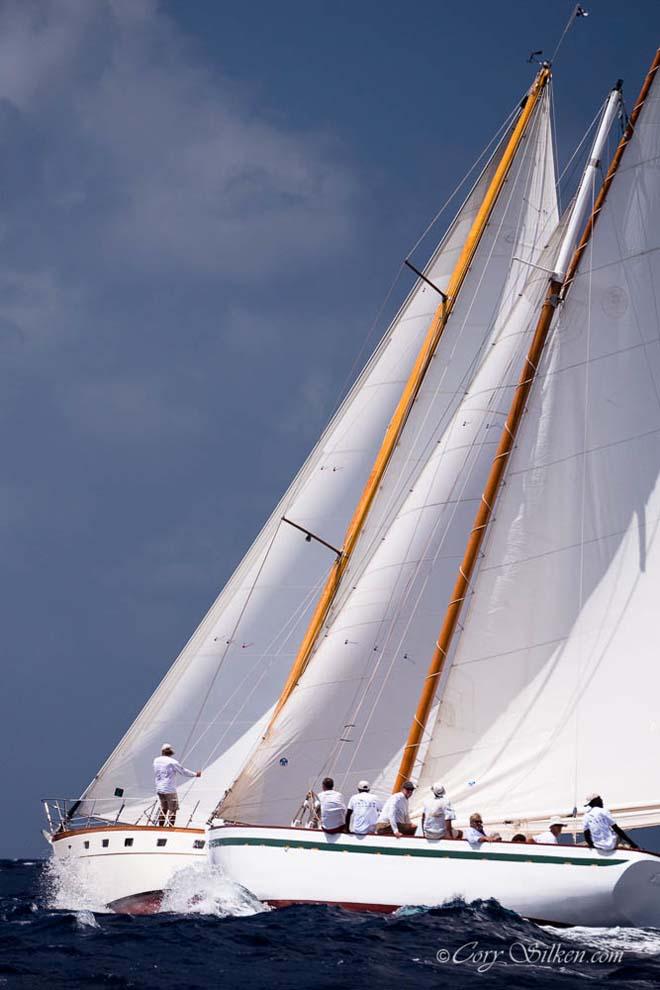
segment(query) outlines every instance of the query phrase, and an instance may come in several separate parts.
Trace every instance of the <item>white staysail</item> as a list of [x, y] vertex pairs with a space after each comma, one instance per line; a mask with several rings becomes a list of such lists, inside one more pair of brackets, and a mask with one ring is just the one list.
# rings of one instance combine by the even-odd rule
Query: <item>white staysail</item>
[[420, 797], [433, 780], [442, 780], [461, 818], [478, 809], [488, 822], [531, 821], [581, 808], [588, 792], [599, 791], [622, 825], [660, 823], [656, 760], [660, 731], [655, 699], [660, 692], [660, 665], [657, 658], [658, 590], [660, 586], [660, 82], [655, 78], [546, 349], [499, 498], [451, 666], [441, 689], [439, 711], [420, 773]]
[[558, 223], [547, 94], [536, 107], [526, 140], [519, 149], [476, 255], [393, 457], [321, 639], [305, 673], [266, 737], [248, 762], [221, 808], [223, 816], [253, 822], [288, 823], [306, 790], [329, 772], [342, 789], [351, 789], [360, 777], [382, 777], [382, 770], [401, 745], [437, 633], [440, 605], [447, 597], [492, 454], [522, 352], [527, 345], [525, 330], [545, 288], [545, 276], [537, 274], [530, 283], [528, 262], [535, 263]]
[[[356, 383], [248, 553], [162, 682], [83, 796], [82, 811], [107, 816], [122, 808], [126, 819], [148, 807], [153, 797], [152, 762], [164, 740], [170, 742], [187, 766], [204, 768], [203, 777], [180, 788], [181, 811], [178, 820], [183, 823], [194, 813], [196, 822], [205, 820], [263, 730], [309, 620], [309, 614], [332, 559], [332, 552], [282, 521], [282, 515], [338, 547], [361, 492], [388, 423], [440, 298], [422, 281], [415, 286]], [[426, 274], [435, 284], [446, 285], [500, 157], [504, 140], [494, 153], [427, 267]]]

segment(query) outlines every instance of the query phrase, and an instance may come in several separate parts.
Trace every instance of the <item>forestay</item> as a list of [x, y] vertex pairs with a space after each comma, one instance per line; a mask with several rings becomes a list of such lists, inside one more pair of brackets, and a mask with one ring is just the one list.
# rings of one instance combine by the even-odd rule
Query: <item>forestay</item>
[[453, 663], [441, 692], [439, 711], [420, 777], [420, 796], [438, 778], [444, 782], [461, 818], [478, 809], [490, 822], [533, 820], [581, 809], [586, 793], [599, 790], [622, 824], [658, 824], [657, 755], [660, 738], [660, 719], [648, 700], [660, 693], [660, 665], [657, 658], [657, 626], [660, 567], [660, 81], [653, 84], [550, 339], [497, 505], [484, 556], [480, 563]]
[[517, 258], [535, 262], [557, 223], [554, 174], [547, 95], [541, 100], [494, 211], [394, 455], [317, 650], [296, 689], [222, 805], [223, 816], [252, 822], [288, 823], [306, 790], [329, 772], [348, 793], [360, 777], [380, 778], [379, 785], [388, 787], [382, 771], [401, 745], [437, 631], [441, 602], [445, 600], [492, 454], [508, 399], [530, 315], [545, 284], [538, 274], [522, 295], [531, 268]]
[[[182, 809], [178, 820], [184, 823], [194, 811], [196, 821], [204, 821], [264, 728], [307, 624], [312, 605], [332, 559], [331, 552], [280, 520], [283, 515], [336, 546], [340, 543], [395, 406], [440, 297], [422, 281], [412, 291], [343, 404], [247, 554], [156, 691], [85, 793], [84, 811], [113, 816], [122, 805], [124, 818], [134, 817], [151, 804], [153, 792], [152, 761], [163, 741], [169, 741], [188, 766], [205, 768], [202, 779], [181, 787]], [[434, 283], [445, 286], [501, 154], [499, 145], [429, 263], [426, 274]]]

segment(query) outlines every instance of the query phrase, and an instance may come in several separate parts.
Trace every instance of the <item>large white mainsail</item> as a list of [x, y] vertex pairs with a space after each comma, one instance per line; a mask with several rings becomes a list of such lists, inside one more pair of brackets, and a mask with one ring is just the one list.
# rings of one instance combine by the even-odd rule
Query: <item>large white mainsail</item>
[[[153, 788], [152, 762], [163, 741], [171, 742], [188, 765], [204, 767], [203, 778], [180, 789], [182, 824], [194, 813], [196, 821], [204, 821], [266, 723], [309, 617], [309, 612], [333, 554], [283, 521], [282, 515], [336, 546], [341, 542], [350, 514], [361, 491], [388, 422], [437, 304], [437, 293], [420, 281], [409, 295], [368, 364], [238, 568], [166, 676], [84, 794], [79, 812], [113, 816], [123, 806], [122, 817], [130, 820], [151, 803]], [[506, 144], [506, 133], [428, 264], [426, 274], [436, 285], [445, 286]]]
[[[464, 284], [381, 487], [317, 649], [299, 683], [222, 806], [223, 816], [256, 822], [288, 822], [305, 790], [328, 771], [347, 789], [360, 777], [377, 775], [400, 747], [437, 630], [439, 604], [447, 592], [492, 452], [487, 428], [500, 424], [507, 374], [526, 342], [522, 333], [545, 285], [539, 277], [522, 294], [529, 277], [529, 262], [535, 263], [557, 224], [557, 212], [548, 95], [539, 102], [525, 144], [520, 148]], [[469, 388], [478, 379], [475, 395]]]
[[441, 687], [441, 704], [420, 774], [421, 793], [435, 779], [443, 780], [462, 817], [477, 809], [490, 821], [531, 821], [582, 806], [587, 791], [600, 790], [623, 825], [658, 824], [660, 817], [655, 762], [660, 726], [654, 707], [644, 704], [660, 687], [655, 641], [660, 558], [660, 82], [655, 79], [545, 351], [476, 576], [453, 662]]

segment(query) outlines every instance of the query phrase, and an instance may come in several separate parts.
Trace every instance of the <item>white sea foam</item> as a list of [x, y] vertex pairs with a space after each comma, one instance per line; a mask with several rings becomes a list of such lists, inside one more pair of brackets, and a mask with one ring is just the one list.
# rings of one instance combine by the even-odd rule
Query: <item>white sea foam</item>
[[76, 922], [79, 929], [84, 930], [88, 928], [99, 929], [101, 927], [94, 914], [88, 910], [84, 910], [76, 912]]
[[543, 930], [555, 932], [558, 939], [576, 941], [583, 945], [588, 945], [598, 949], [657, 955], [660, 951], [660, 930], [654, 929], [616, 927], [608, 928], [593, 928], [576, 926], [571, 928], [557, 928], [547, 927]]
[[166, 891], [161, 906], [161, 911], [183, 914], [207, 914], [222, 918], [232, 916], [250, 916], [270, 909], [261, 902], [247, 889], [225, 877], [220, 868], [200, 861], [175, 873]]
[[97, 892], [87, 876], [83, 861], [76, 857], [66, 858], [52, 857], [44, 865], [42, 880], [44, 895], [47, 905], [50, 909], [90, 913], [110, 913], [106, 905], [100, 900]]

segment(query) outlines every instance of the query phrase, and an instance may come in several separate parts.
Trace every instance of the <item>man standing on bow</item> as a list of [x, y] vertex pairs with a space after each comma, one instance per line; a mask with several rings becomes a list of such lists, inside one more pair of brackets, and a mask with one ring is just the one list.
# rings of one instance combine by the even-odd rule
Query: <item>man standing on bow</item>
[[153, 766], [156, 791], [160, 804], [160, 811], [158, 821], [159, 827], [174, 826], [178, 809], [178, 798], [176, 788], [176, 780], [178, 775], [185, 777], [201, 777], [201, 770], [192, 771], [182, 766], [174, 757], [174, 748], [168, 744], [164, 744], [161, 749], [161, 756], [154, 759]]

